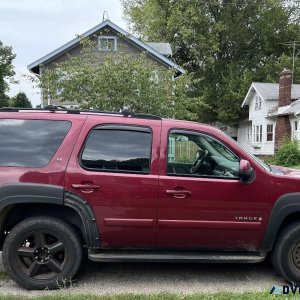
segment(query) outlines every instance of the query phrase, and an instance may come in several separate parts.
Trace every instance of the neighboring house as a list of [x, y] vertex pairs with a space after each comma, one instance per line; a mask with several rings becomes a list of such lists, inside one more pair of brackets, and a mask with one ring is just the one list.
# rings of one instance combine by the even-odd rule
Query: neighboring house
[[[134, 37], [124, 30], [109, 20], [106, 20], [86, 32], [81, 36], [88, 37], [94, 40], [98, 47], [100, 53], [107, 54], [108, 51], [117, 57], [119, 52], [138, 55], [144, 52], [146, 53], [149, 59], [167, 68], [175, 68], [178, 76], [184, 73], [184, 71], [181, 67], [177, 65], [171, 60], [172, 52], [171, 47], [169, 43], [145, 43]], [[68, 55], [72, 55], [77, 56], [81, 55], [81, 47], [79, 38], [75, 38], [62, 46], [39, 59], [28, 66], [28, 69], [36, 75], [41, 75], [44, 68], [54, 68], [58, 62], [62, 62], [68, 59]], [[43, 107], [50, 104], [54, 105], [58, 105], [59, 103], [57, 99], [45, 99], [42, 92], [42, 105]], [[64, 102], [63, 105], [67, 107], [76, 106], [77, 103], [72, 102], [68, 103]]]
[[297, 116], [300, 112], [300, 97], [300, 85], [296, 84], [292, 85], [292, 75], [290, 70], [284, 70], [281, 74], [279, 84], [273, 83], [261, 83], [253, 82], [242, 104], [242, 107], [248, 106], [249, 110], [249, 118], [238, 124], [238, 128], [237, 141], [248, 151], [253, 154], [260, 155], [273, 155], [275, 150], [277, 150], [284, 138], [292, 138], [300, 140], [300, 120]]

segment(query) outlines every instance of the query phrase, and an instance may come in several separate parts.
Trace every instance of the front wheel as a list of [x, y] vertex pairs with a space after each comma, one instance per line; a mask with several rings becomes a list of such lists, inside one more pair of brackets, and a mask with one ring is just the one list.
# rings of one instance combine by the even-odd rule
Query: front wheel
[[67, 223], [58, 219], [50, 217], [34, 217], [26, 219], [15, 226], [8, 235], [4, 243], [3, 250], [3, 263], [6, 270], [13, 280], [26, 289], [46, 289], [44, 288], [54, 289], [58, 288], [71, 280], [78, 270], [80, 266], [82, 258], [82, 249], [78, 235], [72, 227]]
[[300, 284], [300, 222], [296, 222], [289, 225], [282, 230], [279, 235], [277, 239], [276, 244], [272, 252], [271, 260], [275, 269], [284, 277], [284, 279], [294, 284]]

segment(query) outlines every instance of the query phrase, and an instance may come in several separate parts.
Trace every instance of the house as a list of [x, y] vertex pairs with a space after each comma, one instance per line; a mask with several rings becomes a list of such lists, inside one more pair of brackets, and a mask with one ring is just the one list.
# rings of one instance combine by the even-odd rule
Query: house
[[[146, 43], [134, 37], [124, 30], [109, 20], [106, 20], [81, 35], [84, 37], [88, 37], [92, 39], [98, 47], [99, 52], [101, 53], [99, 60], [110, 51], [117, 58], [119, 52], [137, 55], [143, 53], [147, 54], [147, 58], [167, 68], [175, 68], [177, 77], [184, 73], [183, 69], [171, 60], [172, 54], [170, 43]], [[62, 62], [68, 59], [68, 55], [80, 56], [82, 48], [80, 44], [80, 39], [77, 37], [27, 66], [29, 71], [38, 76], [42, 74], [45, 68], [54, 68], [58, 62]], [[56, 99], [45, 99], [43, 91], [42, 92], [42, 107], [52, 104], [57, 106], [60, 102]], [[73, 102], [68, 103], [64, 102], [64, 106], [68, 107], [77, 105], [78, 104]]]
[[292, 73], [288, 70], [284, 70], [280, 75], [279, 84], [275, 83], [263, 83], [253, 82], [250, 87], [241, 107], [248, 107], [249, 111], [249, 117], [238, 125], [237, 141], [249, 152], [256, 155], [273, 155], [285, 138], [292, 138], [300, 140], [300, 84], [296, 84], [292, 85]]

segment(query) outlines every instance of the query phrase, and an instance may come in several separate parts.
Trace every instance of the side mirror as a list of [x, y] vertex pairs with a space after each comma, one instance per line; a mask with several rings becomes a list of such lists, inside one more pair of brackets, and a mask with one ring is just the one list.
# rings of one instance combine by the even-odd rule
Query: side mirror
[[242, 159], [240, 160], [239, 169], [239, 175], [242, 181], [247, 181], [252, 178], [254, 172], [249, 162], [249, 161]]

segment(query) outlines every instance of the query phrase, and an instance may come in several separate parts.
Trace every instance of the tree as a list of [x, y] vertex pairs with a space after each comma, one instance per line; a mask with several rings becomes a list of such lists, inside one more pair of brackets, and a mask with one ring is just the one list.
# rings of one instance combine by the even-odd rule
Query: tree
[[[194, 76], [194, 95], [200, 97], [202, 105], [197, 111], [199, 120], [208, 122], [219, 121], [226, 124], [234, 123], [243, 116], [240, 106], [252, 81], [278, 82], [279, 73], [284, 68], [292, 68], [291, 49], [286, 43], [291, 41], [298, 40], [300, 35], [299, 14], [300, 1], [268, 0], [191, 0], [123, 0], [124, 11], [132, 31], [146, 40], [171, 42], [174, 50], [174, 59]], [[296, 82], [300, 82], [300, 76], [296, 75]], [[296, 58], [300, 51], [300, 46], [296, 52]], [[300, 67], [297, 59], [296, 66]]]
[[118, 111], [125, 106], [130, 106], [133, 111], [154, 114], [167, 117], [180, 117], [190, 119], [196, 118], [191, 112], [199, 105], [199, 99], [195, 98], [188, 98], [191, 91], [189, 87], [189, 75], [184, 75], [174, 80], [175, 70], [166, 68], [157, 64], [146, 57], [146, 53], [136, 56], [130, 54], [120, 53], [116, 56], [114, 54], [108, 53], [100, 57], [93, 42], [88, 39], [82, 39], [81, 42], [83, 49], [80, 56], [71, 56], [64, 62], [58, 63], [54, 69], [47, 69], [43, 70], [43, 74], [40, 78], [40, 87], [43, 89], [45, 98], [58, 99], [62, 101], [75, 101], [80, 103], [81, 107], [112, 111]]
[[7, 107], [8, 107], [11, 105], [9, 104], [10, 98], [6, 95], [5, 94], [1, 97], [0, 98], [0, 108]]
[[1, 102], [5, 100], [6, 99], [5, 94], [7, 92], [8, 88], [8, 84], [6, 80], [13, 77], [15, 74], [13, 67], [12, 62], [16, 55], [12, 53], [12, 47], [6, 46], [0, 41], [0, 100]]
[[27, 108], [32, 108], [31, 102], [30, 102], [25, 93], [21, 92], [19, 92], [14, 98], [13, 96], [12, 102], [14, 107]]

